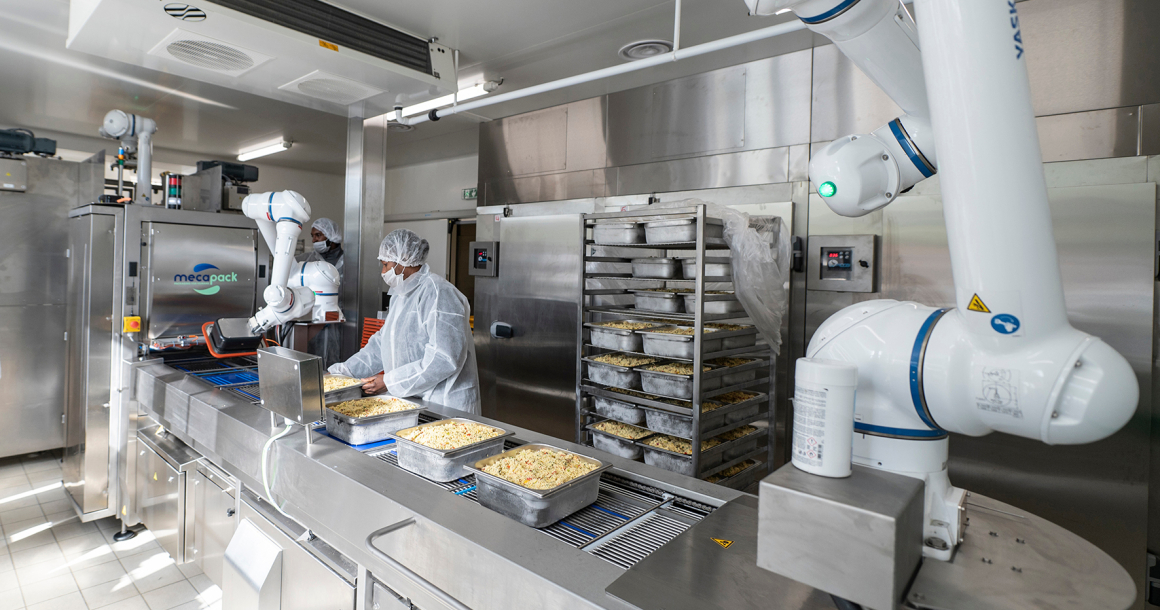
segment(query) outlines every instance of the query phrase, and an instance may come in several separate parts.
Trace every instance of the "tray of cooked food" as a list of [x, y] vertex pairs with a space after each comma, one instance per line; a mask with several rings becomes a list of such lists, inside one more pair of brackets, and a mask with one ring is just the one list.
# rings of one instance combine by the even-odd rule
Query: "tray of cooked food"
[[582, 359], [587, 363], [588, 377], [591, 381], [602, 385], [630, 389], [641, 389], [641, 377], [634, 367], [655, 363], [659, 359], [643, 356], [624, 353], [611, 353]]
[[727, 485], [731, 482], [728, 480], [759, 464], [756, 460], [750, 459], [730, 467], [706, 478], [706, 482]]
[[[661, 220], [644, 223], [645, 243], [652, 244], [688, 243], [697, 241], [697, 219], [688, 219]], [[705, 244], [720, 245], [724, 244], [723, 233], [723, 224], [721, 220], [707, 218], [704, 230]]]
[[[744, 307], [732, 292], [724, 291], [704, 291], [704, 306], [703, 313], [716, 315], [734, 313], [745, 313]], [[697, 298], [695, 294], [683, 294], [684, 304], [684, 310], [689, 313], [695, 313], [697, 309]]]
[[724, 334], [722, 349], [727, 350], [749, 347], [756, 345], [757, 332], [755, 327], [751, 325], [743, 325], [723, 323], [706, 323], [704, 327], [716, 329]]
[[[704, 266], [707, 278], [732, 278], [732, 271], [731, 258], [727, 257], [706, 257], [704, 260]], [[695, 280], [697, 277], [697, 262], [696, 258], [682, 258], [681, 261], [683, 277], [688, 280]]]
[[[647, 354], [656, 356], [687, 359], [693, 359], [695, 351], [695, 332], [694, 327], [675, 325], [638, 330], [637, 333], [643, 338], [642, 349]], [[702, 331], [702, 339], [701, 343], [702, 353], [708, 353], [722, 351], [723, 339], [710, 338], [710, 334], [719, 331], [706, 327]]]
[[[691, 363], [681, 362], [669, 362], [665, 363], [641, 365], [635, 370], [639, 373], [641, 386], [645, 392], [656, 394], [667, 397], [690, 400], [693, 394], [693, 374], [695, 369]], [[721, 377], [706, 377], [702, 374], [701, 385], [701, 391], [711, 391], [721, 387]], [[702, 366], [702, 372], [709, 372], [713, 368], [709, 366]]]
[[707, 364], [719, 369], [727, 369], [720, 376], [721, 384], [717, 387], [724, 387], [751, 381], [757, 379], [758, 367], [749, 365], [760, 362], [757, 358], [722, 357], [706, 361]]
[[468, 474], [464, 467], [479, 460], [502, 452], [505, 438], [514, 434], [503, 429], [462, 418], [449, 418], [399, 430], [390, 435], [396, 439], [398, 463], [401, 468], [431, 480], [439, 482], [452, 481]]
[[[593, 396], [593, 405], [596, 413], [607, 418], [630, 424], [641, 424], [645, 422], [645, 411], [632, 403], [601, 396]], [[641, 398], [651, 398], [653, 397], [633, 391], [610, 387], [610, 391], [632, 395]]]
[[719, 435], [715, 438], [727, 445], [722, 451], [723, 460], [727, 461], [739, 458], [755, 450], [761, 437], [760, 433], [761, 429], [750, 425], [745, 425], [730, 431]]
[[726, 411], [724, 424], [732, 424], [754, 416], [759, 412], [761, 404], [767, 396], [761, 393], [745, 391], [734, 391], [712, 397], [714, 401], [718, 401], [729, 407]]
[[[662, 400], [678, 406], [684, 407], [689, 410], [687, 415], [678, 414], [665, 411], [653, 410], [646, 411], [646, 426], [653, 431], [687, 439], [691, 438], [693, 429], [692, 410], [692, 402]], [[716, 429], [725, 424], [725, 415], [719, 411], [724, 405], [714, 400], [703, 400], [701, 406], [701, 415], [700, 419], [702, 431]]]
[[363, 383], [363, 379], [339, 375], [323, 374], [324, 404], [330, 405], [357, 399], [363, 396], [362, 387]]
[[419, 414], [422, 410], [421, 405], [394, 397], [385, 397], [373, 396], [343, 402], [335, 405], [329, 405], [324, 408], [324, 417], [327, 434], [355, 446], [387, 440], [393, 432], [417, 425]]
[[[643, 456], [646, 464], [689, 476], [697, 476], [693, 470], [692, 455], [692, 443], [688, 440], [668, 435], [655, 435], [638, 442], [643, 450]], [[706, 453], [722, 443], [721, 439], [711, 438], [701, 441], [701, 469], [714, 467], [722, 463], [722, 452], [716, 452]]]
[[612, 466], [599, 460], [545, 444], [526, 444], [469, 465], [465, 468], [474, 473], [477, 487], [476, 496], [480, 504], [532, 527], [540, 528], [551, 524], [595, 502], [599, 493], [600, 473]]
[[587, 429], [593, 432], [593, 446], [598, 449], [624, 458], [636, 460], [640, 459], [643, 451], [635, 442], [655, 433], [648, 429], [611, 420], [605, 420], [588, 425]]
[[590, 342], [595, 347], [624, 351], [641, 352], [643, 344], [642, 337], [635, 332], [664, 325], [653, 322], [622, 320], [605, 322], [588, 323], [584, 325], [589, 328]]

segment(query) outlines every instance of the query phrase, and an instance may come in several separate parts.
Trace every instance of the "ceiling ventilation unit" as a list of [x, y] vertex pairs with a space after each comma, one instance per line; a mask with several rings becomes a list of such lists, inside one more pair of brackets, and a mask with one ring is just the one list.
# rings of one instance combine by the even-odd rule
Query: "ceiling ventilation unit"
[[71, 0], [67, 48], [346, 116], [348, 105], [361, 102], [369, 113], [391, 112], [397, 100], [413, 101], [439, 97], [455, 91], [453, 50], [318, 0], [196, 0], [196, 5], [162, 1], [143, 3], [139, 0]]

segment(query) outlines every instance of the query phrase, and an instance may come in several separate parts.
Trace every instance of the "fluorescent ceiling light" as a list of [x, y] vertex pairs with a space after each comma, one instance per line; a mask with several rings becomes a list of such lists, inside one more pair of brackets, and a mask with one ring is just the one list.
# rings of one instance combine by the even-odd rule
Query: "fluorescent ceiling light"
[[292, 142], [288, 141], [281, 141], [277, 143], [248, 151], [239, 153], [237, 161], [245, 161], [287, 150], [292, 147]]
[[480, 97], [489, 93], [485, 88], [488, 83], [482, 83], [472, 87], [460, 90], [455, 94], [448, 95], [407, 107], [403, 108], [402, 113], [404, 117], [427, 113], [431, 110], [449, 106], [456, 102], [457, 95], [459, 103], [461, 102]]

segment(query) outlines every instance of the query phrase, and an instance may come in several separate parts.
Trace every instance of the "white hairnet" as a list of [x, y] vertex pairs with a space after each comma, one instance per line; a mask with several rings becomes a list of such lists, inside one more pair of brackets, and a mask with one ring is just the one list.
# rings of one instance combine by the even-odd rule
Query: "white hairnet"
[[382, 242], [379, 251], [379, 260], [385, 263], [397, 263], [407, 267], [420, 266], [426, 262], [430, 249], [429, 242], [412, 231], [405, 229], [396, 229], [387, 235]]
[[335, 223], [331, 220], [327, 218], [319, 218], [312, 223], [312, 228], [317, 229], [324, 234], [327, 240], [337, 244], [342, 242], [342, 237]]

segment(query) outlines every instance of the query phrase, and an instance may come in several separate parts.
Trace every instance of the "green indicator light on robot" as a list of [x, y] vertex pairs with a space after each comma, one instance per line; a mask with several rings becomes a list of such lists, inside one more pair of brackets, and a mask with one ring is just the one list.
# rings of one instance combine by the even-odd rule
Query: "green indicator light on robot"
[[819, 186], [818, 189], [819, 194], [824, 197], [831, 197], [835, 195], [837, 191], [837, 187], [834, 183], [830, 181], [826, 181]]

